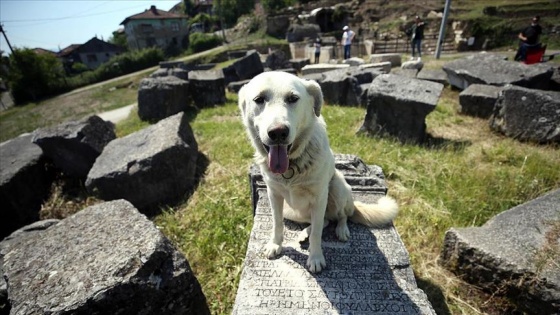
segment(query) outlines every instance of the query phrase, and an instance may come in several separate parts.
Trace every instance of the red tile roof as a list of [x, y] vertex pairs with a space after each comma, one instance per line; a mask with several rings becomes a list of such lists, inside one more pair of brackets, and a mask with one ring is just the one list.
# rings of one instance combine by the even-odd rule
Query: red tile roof
[[56, 53], [50, 50], [45, 49], [41, 48], [34, 48], [33, 50], [35, 53], [40, 55], [43, 54], [56, 55]]
[[167, 19], [171, 18], [175, 19], [182, 18], [186, 18], [185, 16], [165, 11], [157, 9], [153, 4], [150, 8], [141, 13], [137, 14], [127, 17], [124, 21], [119, 24], [124, 25], [127, 23], [131, 20], [146, 19]]
[[82, 45], [80, 44], [72, 44], [58, 52], [58, 56], [61, 57], [62, 57], [66, 56], [70, 54]]

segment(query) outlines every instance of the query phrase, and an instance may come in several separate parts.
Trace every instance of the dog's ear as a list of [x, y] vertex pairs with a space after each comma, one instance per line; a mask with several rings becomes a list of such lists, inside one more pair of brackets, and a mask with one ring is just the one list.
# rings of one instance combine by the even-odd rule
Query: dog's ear
[[316, 116], [319, 117], [321, 113], [321, 109], [323, 102], [323, 96], [322, 91], [320, 86], [316, 81], [312, 80], [304, 80], [304, 84], [306, 87], [307, 91], [313, 98], [314, 102], [313, 109]]
[[246, 84], [242, 86], [238, 93], [238, 104], [241, 114], [242, 117], [245, 117], [245, 111], [246, 107], [245, 100], [245, 94], [244, 89], [245, 91]]

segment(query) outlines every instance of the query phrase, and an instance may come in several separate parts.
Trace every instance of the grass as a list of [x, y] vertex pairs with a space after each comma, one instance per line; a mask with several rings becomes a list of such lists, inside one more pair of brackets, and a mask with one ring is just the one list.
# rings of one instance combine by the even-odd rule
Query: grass
[[[325, 106], [323, 113], [327, 122], [332, 147], [335, 152], [355, 154], [368, 163], [381, 165], [389, 180], [389, 193], [399, 201], [401, 212], [394, 223], [409, 251], [420, 286], [428, 292], [439, 313], [466, 314], [490, 313], [499, 314], [509, 307], [507, 302], [485, 294], [459, 280], [437, 264], [445, 231], [451, 227], [480, 226], [494, 215], [560, 186], [558, 148], [522, 143], [492, 133], [484, 120], [456, 114], [458, 92], [447, 89], [443, 95], [436, 111], [428, 116], [427, 124], [433, 136], [444, 138], [443, 144], [432, 147], [404, 145], [391, 139], [382, 139], [354, 134], [363, 121], [364, 109], [333, 106]], [[252, 221], [247, 170], [252, 158], [252, 152], [240, 123], [234, 96], [229, 94], [227, 104], [223, 107], [203, 110], [191, 123], [201, 150], [211, 162], [200, 186], [188, 202], [174, 211], [169, 211], [157, 218], [156, 222], [187, 256], [201, 283], [214, 314], [226, 314], [231, 312]]]
[[[401, 143], [392, 139], [355, 135], [365, 116], [365, 109], [326, 105], [322, 111], [327, 123], [331, 146], [336, 153], [356, 154], [367, 163], [380, 165], [386, 174], [390, 194], [398, 200], [402, 210], [394, 223], [409, 252], [419, 286], [426, 291], [438, 314], [502, 314], [512, 309], [507, 300], [483, 293], [475, 287], [465, 283], [441, 267], [437, 262], [445, 232], [451, 227], [479, 226], [498, 213], [560, 187], [560, 153], [558, 147], [524, 143], [493, 133], [485, 120], [457, 114], [458, 92], [446, 87], [435, 110], [427, 118], [428, 131], [436, 140], [433, 145], [421, 146]], [[153, 220], [186, 257], [202, 286], [213, 314], [231, 314], [252, 223], [252, 208], [247, 174], [253, 152], [239, 119], [235, 95], [227, 94], [227, 103], [221, 107], [203, 109], [194, 116], [191, 122], [200, 151], [209, 163], [197, 189], [184, 204], [165, 210]], [[124, 88], [109, 92], [107, 85], [92, 90], [0, 112], [0, 135], [3, 140], [37, 127], [133, 103], [136, 95]], [[65, 190], [62, 182], [42, 209], [45, 217], [63, 217], [97, 201], [87, 197], [81, 192]], [[117, 125], [117, 135], [121, 137], [148, 126], [133, 113], [129, 118]], [[547, 250], [539, 260], [545, 262], [558, 255], [556, 251]], [[437, 68], [431, 62], [441, 62], [426, 58], [427, 67]]]
[[22, 106], [17, 106], [4, 111], [0, 111], [0, 142], [13, 138], [22, 133], [31, 132], [38, 128], [53, 125], [63, 121], [80, 119], [86, 116], [100, 113], [122, 107], [136, 102], [137, 97], [138, 83], [145, 75], [139, 75], [128, 79], [120, 80], [77, 93], [71, 93], [51, 98], [38, 103], [33, 103]]

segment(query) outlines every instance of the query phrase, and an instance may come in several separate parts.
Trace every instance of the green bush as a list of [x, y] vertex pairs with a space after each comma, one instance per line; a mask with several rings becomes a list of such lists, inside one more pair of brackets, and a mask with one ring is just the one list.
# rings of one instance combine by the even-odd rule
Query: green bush
[[61, 62], [55, 56], [47, 55], [38, 55], [32, 49], [17, 49], [10, 57], [10, 74], [7, 79], [12, 91], [16, 104], [22, 104], [69, 91], [76, 88], [106, 80], [155, 66], [165, 59], [163, 50], [156, 48], [149, 48], [141, 50], [128, 52], [114, 57], [93, 71], [86, 71], [85, 65], [78, 63], [73, 65], [74, 70], [84, 71], [77, 75], [70, 77], [65, 76]]
[[203, 51], [208, 50], [221, 45], [222, 43], [222, 39], [216, 35], [212, 35], [201, 33], [193, 33], [189, 35], [189, 49], [194, 53]]
[[147, 49], [132, 51], [114, 57], [94, 70], [94, 74], [98, 81], [106, 80], [154, 66], [165, 59], [163, 51], [159, 48], [147, 48]]
[[270, 13], [279, 11], [290, 6], [294, 4], [296, 2], [293, 0], [262, 0], [261, 3], [262, 4], [265, 11]]
[[15, 49], [10, 58], [10, 71], [8, 75], [8, 82], [15, 100], [16, 104], [22, 104], [31, 101], [36, 101], [40, 99], [60, 92], [64, 87], [64, 73], [62, 64], [54, 55], [46, 54], [38, 54], [27, 48], [22, 49]]
[[87, 66], [82, 63], [78, 62], [74, 62], [76, 63], [72, 64], [72, 71], [75, 73], [82, 73], [89, 70]]

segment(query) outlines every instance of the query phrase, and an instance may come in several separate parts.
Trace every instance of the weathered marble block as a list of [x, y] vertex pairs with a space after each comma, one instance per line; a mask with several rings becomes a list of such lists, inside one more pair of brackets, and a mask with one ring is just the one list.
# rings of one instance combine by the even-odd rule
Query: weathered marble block
[[545, 64], [526, 65], [522, 63], [504, 60], [503, 56], [499, 56], [488, 54], [476, 54], [464, 58], [451, 61], [445, 64], [442, 68], [447, 74], [450, 85], [463, 90], [472, 84], [482, 84], [500, 86], [511, 84], [533, 89], [548, 89], [553, 72], [552, 66]]
[[350, 65], [346, 64], [312, 64], [304, 66], [301, 70], [303, 76], [310, 74], [317, 73], [321, 73], [333, 70], [341, 69], [350, 67]]
[[[271, 260], [265, 257], [262, 250], [269, 238], [272, 225], [271, 211], [264, 183], [257, 167], [252, 166], [250, 176], [255, 213], [253, 230], [250, 237], [242, 274], [234, 307], [233, 314], [371, 314], [375, 313], [392, 314], [435, 314], [423, 291], [417, 287], [408, 254], [398, 233], [392, 225], [383, 228], [373, 229], [350, 223], [351, 239], [347, 242], [341, 242], [336, 237], [334, 224], [330, 224], [323, 232], [323, 240], [322, 245], [327, 264], [326, 268], [319, 274], [312, 274], [304, 267], [308, 256], [308, 242], [302, 243], [297, 241], [300, 232], [306, 226], [285, 220], [284, 239], [284, 251], [280, 257]], [[367, 202], [373, 202], [387, 192], [381, 167], [366, 165], [353, 155], [336, 155], [336, 165], [345, 175], [346, 180], [353, 187], [355, 199]]]
[[558, 314], [560, 303], [560, 268], [558, 268], [558, 228], [560, 220], [560, 188], [526, 203], [522, 204], [496, 215], [480, 227], [472, 227], [452, 228], [446, 232], [440, 259], [441, 264], [465, 280], [490, 292], [508, 296], [523, 310], [529, 310], [529, 314]]
[[400, 67], [402, 63], [402, 61], [401, 54], [397, 53], [384, 53], [380, 54], [371, 54], [370, 57], [369, 61], [370, 63], [374, 63], [387, 62], [387, 61], [391, 62], [393, 68], [394, 67]]
[[490, 117], [492, 113], [502, 87], [489, 85], [471, 84], [469, 87], [462, 91], [459, 95], [460, 112], [464, 114], [486, 118]]
[[392, 74], [383, 74], [375, 78], [369, 87], [367, 99], [367, 110], [365, 119], [360, 131], [375, 134], [395, 136], [402, 142], [422, 143], [427, 139], [425, 117], [435, 109], [443, 88], [443, 84]]

